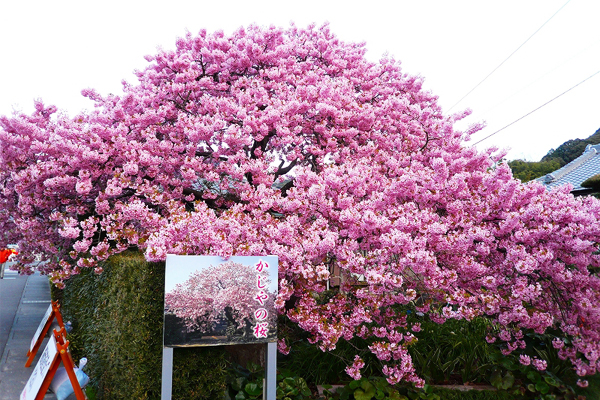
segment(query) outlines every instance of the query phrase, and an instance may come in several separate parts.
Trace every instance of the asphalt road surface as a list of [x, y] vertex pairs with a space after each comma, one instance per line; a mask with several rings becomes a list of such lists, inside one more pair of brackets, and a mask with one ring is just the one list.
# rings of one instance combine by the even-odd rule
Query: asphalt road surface
[[[27, 358], [26, 354], [33, 336], [43, 318], [42, 318], [50, 303], [50, 289], [47, 277], [38, 273], [28, 276], [21, 276], [7, 268], [3, 279], [0, 279], [0, 400], [14, 400], [18, 399], [32, 372], [48, 339], [44, 339], [40, 350], [36, 354], [31, 367], [25, 369]], [[56, 396], [49, 391], [42, 399], [47, 400], [56, 400]]]
[[17, 272], [9, 270], [9, 266], [15, 263], [9, 262], [8, 261], [5, 265], [4, 278], [0, 280], [0, 358], [3, 353], [11, 330], [28, 276], [19, 276]]

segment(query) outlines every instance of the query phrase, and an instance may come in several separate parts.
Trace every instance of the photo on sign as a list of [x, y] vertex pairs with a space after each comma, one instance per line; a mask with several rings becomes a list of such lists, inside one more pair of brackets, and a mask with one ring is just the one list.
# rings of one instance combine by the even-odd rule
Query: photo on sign
[[226, 260], [213, 256], [182, 256], [168, 255], [166, 264], [164, 316], [164, 345], [169, 347], [190, 346], [203, 346], [273, 342], [277, 340], [277, 315], [274, 304], [277, 295], [278, 275], [278, 260], [276, 256], [264, 256], [260, 257], [242, 256], [231, 257]]

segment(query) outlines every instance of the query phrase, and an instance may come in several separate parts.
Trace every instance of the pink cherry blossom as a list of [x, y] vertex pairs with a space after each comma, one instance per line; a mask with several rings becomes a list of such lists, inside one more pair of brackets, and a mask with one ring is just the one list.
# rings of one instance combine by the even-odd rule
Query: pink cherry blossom
[[[366, 340], [368, 348], [385, 364], [383, 372], [392, 384], [401, 380], [423, 385], [405, 348], [416, 341], [404, 312], [409, 306], [435, 322], [484, 317], [499, 326], [499, 336], [486, 336], [487, 341], [500, 341], [506, 354], [524, 347], [523, 332], [558, 332], [559, 357], [569, 358], [580, 376], [596, 373], [600, 351], [600, 280], [595, 272], [600, 266], [600, 202], [594, 198], [572, 197], [567, 186], [548, 192], [541, 184], [516, 181], [496, 148], [480, 152], [466, 142], [482, 125], [459, 131], [454, 124], [469, 113], [445, 114], [433, 94], [422, 89], [422, 78], [403, 72], [398, 61], [387, 57], [376, 63], [365, 59], [366, 46], [340, 41], [327, 26], [283, 29], [252, 26], [230, 34], [202, 32], [179, 39], [175, 48], [147, 57], [148, 67], [137, 72], [138, 83], [124, 83], [123, 94], [102, 96], [89, 88], [82, 93], [96, 104], [93, 111], [70, 117], [38, 100], [34, 114], [0, 118], [0, 247], [19, 242], [21, 263], [14, 268], [30, 274], [35, 265], [59, 284], [85, 267], [101, 272], [98, 262], [127, 249], [140, 249], [149, 261], [162, 261], [170, 254], [279, 256], [279, 295], [267, 300], [310, 335], [311, 341], [326, 350], [335, 348], [337, 342], [358, 336]], [[193, 307], [174, 307], [189, 314], [190, 324], [211, 324], [194, 313], [200, 304], [222, 300], [203, 298]], [[353, 364], [348, 371], [358, 377], [360, 367]], [[39, 256], [48, 263], [30, 264]], [[543, 367], [543, 360], [532, 360], [534, 366]]]
[[542, 371], [546, 369], [547, 367], [547, 363], [545, 360], [537, 359], [539, 358], [534, 358], [531, 362], [532, 365], [538, 370]]
[[530, 357], [526, 355], [520, 355], [519, 358], [520, 363], [525, 366], [530, 365], [531, 361]]

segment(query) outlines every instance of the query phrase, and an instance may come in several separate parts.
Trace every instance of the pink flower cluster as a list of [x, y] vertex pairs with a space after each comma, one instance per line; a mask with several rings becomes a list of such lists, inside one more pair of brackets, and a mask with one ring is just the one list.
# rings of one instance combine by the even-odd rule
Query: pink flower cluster
[[[48, 261], [38, 267], [59, 284], [84, 268], [95, 268], [99, 261], [131, 247], [143, 250], [148, 260], [164, 260], [167, 254], [278, 255], [280, 263], [280, 289], [275, 305], [302, 328], [325, 350], [335, 348], [337, 342], [359, 336], [369, 341], [371, 351], [381, 359], [390, 382], [405, 380], [421, 384], [405, 348], [416, 340], [401, 310], [411, 304], [436, 322], [484, 316], [500, 326], [506, 353], [524, 348], [523, 331], [545, 332], [549, 327], [561, 331], [559, 356], [571, 359], [579, 375], [594, 374], [600, 367], [600, 281], [594, 271], [599, 268], [600, 202], [592, 198], [573, 198], [567, 187], [549, 192], [536, 182], [525, 185], [514, 179], [496, 150], [480, 152], [464, 143], [480, 126], [460, 133], [453, 124], [467, 113], [444, 115], [434, 95], [421, 89], [421, 78], [404, 73], [396, 60], [385, 58], [375, 64], [364, 58], [365, 46], [340, 41], [327, 28], [287, 29], [250, 27], [226, 36], [222, 32], [191, 34], [178, 40], [176, 48], [148, 58], [150, 65], [138, 73], [139, 84], [125, 84], [123, 96], [102, 96], [89, 89], [83, 93], [97, 104], [94, 111], [71, 118], [38, 101], [35, 114], [0, 118], [0, 244], [20, 242], [21, 272], [32, 273], [27, 263], [38, 257]], [[347, 371], [357, 377], [361, 366], [357, 360]], [[320, 294], [330, 288], [335, 292], [323, 301]]]

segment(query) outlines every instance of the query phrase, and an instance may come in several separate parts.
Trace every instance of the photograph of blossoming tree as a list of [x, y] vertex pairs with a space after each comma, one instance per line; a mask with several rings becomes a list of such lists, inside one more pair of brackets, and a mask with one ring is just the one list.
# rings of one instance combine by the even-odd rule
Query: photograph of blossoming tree
[[277, 340], [276, 311], [274, 307], [274, 301], [277, 294], [277, 257], [233, 257], [228, 260], [207, 256], [168, 256], [166, 270], [165, 313], [164, 342], [165, 346], [199, 346], [250, 343], [263, 343]]

